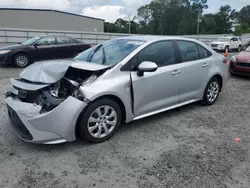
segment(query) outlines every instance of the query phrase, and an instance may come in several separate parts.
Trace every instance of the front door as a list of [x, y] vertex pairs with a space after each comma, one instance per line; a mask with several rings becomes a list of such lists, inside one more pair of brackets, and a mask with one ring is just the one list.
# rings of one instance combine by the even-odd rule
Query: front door
[[131, 76], [133, 88], [134, 102], [134, 112], [135, 116], [139, 116], [145, 114], [159, 110], [178, 104], [179, 100], [179, 74], [177, 69], [178, 65], [176, 62], [176, 56], [172, 41], [162, 41], [151, 44], [142, 50], [136, 57], [137, 65], [145, 61], [155, 62], [159, 68], [154, 72], [145, 72], [143, 76], [138, 76], [136, 71], [131, 71]]
[[37, 61], [46, 60], [55, 59], [55, 37], [43, 37], [35, 43], [35, 47], [34, 47], [32, 55], [32, 59], [33, 61]]
[[180, 76], [180, 102], [182, 103], [189, 102], [193, 100], [198, 100], [203, 95], [205, 87], [207, 84], [209, 74], [209, 70], [212, 64], [213, 60], [208, 57], [212, 54], [200, 45], [193, 42], [187, 41], [183, 41], [179, 40], [181, 41], [177, 41], [178, 46], [180, 50], [181, 62], [178, 67], [181, 72]]

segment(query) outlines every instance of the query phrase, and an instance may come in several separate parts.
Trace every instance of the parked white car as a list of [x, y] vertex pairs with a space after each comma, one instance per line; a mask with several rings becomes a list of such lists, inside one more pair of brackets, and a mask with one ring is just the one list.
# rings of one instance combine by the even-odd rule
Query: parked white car
[[220, 38], [215, 41], [211, 43], [211, 46], [213, 50], [222, 51], [227, 50], [225, 49], [232, 50], [238, 50], [236, 51], [240, 52], [242, 48], [242, 42], [240, 38], [238, 37], [231, 36], [229, 37], [224, 37]]

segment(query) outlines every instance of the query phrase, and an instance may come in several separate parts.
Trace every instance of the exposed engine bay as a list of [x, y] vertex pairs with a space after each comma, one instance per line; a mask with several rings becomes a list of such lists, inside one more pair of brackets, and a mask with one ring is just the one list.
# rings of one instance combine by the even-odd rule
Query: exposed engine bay
[[[48, 86], [43, 88], [36, 91], [28, 91], [18, 87], [14, 85], [14, 88], [18, 90], [18, 95], [21, 101], [29, 103], [33, 103], [42, 107], [42, 108], [40, 113], [46, 112], [52, 110], [59, 105], [66, 99], [71, 96], [85, 102], [89, 102], [88, 99], [85, 99], [84, 94], [80, 88], [86, 86], [94, 81], [108, 69], [108, 68], [96, 71], [84, 70], [72, 67], [69, 67], [65, 74], [65, 76], [57, 82]], [[33, 83], [24, 79], [17, 80], [20, 82], [34, 84], [40, 84], [38, 83]]]

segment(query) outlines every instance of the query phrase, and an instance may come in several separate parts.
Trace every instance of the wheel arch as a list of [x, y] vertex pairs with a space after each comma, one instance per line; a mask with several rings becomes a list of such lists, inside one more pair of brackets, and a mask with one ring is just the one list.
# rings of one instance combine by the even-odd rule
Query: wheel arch
[[[98, 100], [106, 98], [113, 100], [120, 106], [121, 112], [122, 117], [121, 118], [122, 124], [126, 122], [126, 110], [125, 106], [123, 102], [118, 96], [112, 94], [108, 94], [98, 97], [89, 103], [92, 103]], [[76, 122], [75, 129], [75, 135], [77, 139], [79, 136], [79, 126], [80, 118], [81, 118], [83, 113], [86, 111], [87, 107], [85, 108], [84, 108], [78, 117]]]
[[209, 80], [211, 80], [213, 78], [217, 78], [220, 82], [221, 86], [220, 84], [221, 87], [220, 88], [220, 93], [222, 91], [223, 85], [223, 79], [221, 75], [220, 74], [216, 74], [212, 76]]
[[14, 62], [16, 56], [20, 54], [26, 54], [24, 55], [28, 56], [30, 63], [32, 61], [30, 56], [27, 52], [23, 51], [20, 51], [16, 52], [14, 55], [13, 53], [12, 61]]

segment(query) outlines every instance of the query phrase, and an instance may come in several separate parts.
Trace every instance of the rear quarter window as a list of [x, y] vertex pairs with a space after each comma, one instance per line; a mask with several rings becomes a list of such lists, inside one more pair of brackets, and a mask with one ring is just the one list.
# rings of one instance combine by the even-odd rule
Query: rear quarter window
[[209, 57], [213, 54], [210, 52], [206, 49], [198, 44], [197, 45], [197, 46], [199, 54], [200, 59], [204, 59]]

